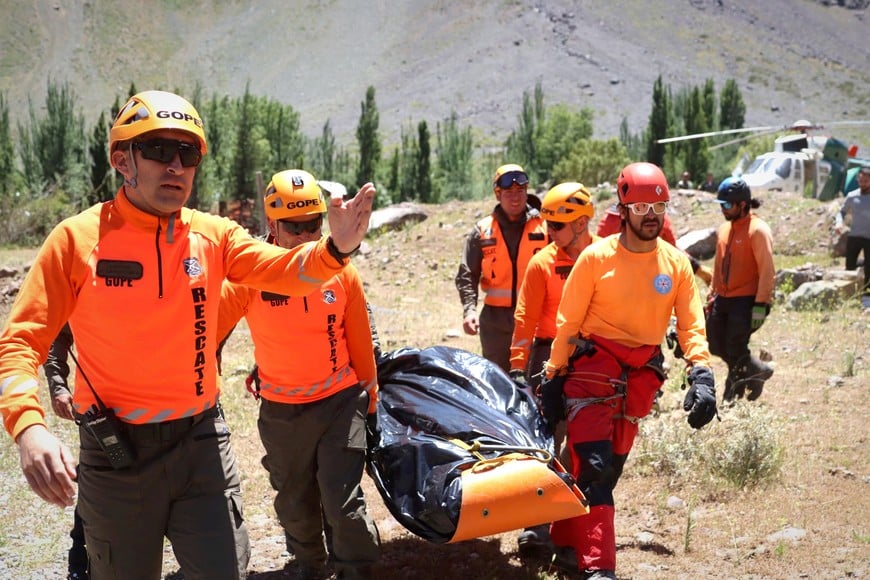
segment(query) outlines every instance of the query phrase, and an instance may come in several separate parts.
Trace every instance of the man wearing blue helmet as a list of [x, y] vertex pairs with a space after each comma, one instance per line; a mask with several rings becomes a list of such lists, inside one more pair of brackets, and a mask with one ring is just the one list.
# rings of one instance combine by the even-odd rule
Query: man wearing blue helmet
[[706, 320], [707, 335], [711, 353], [722, 358], [729, 368], [723, 398], [726, 403], [746, 395], [747, 400], [756, 400], [761, 394], [764, 383], [774, 373], [773, 368], [750, 354], [749, 343], [751, 334], [760, 328], [770, 311], [774, 288], [774, 270], [771, 231], [767, 223], [750, 210], [761, 206], [760, 200], [752, 199], [750, 188], [742, 178], [729, 177], [720, 184], [716, 199], [726, 220], [718, 230], [712, 287], [712, 304]]

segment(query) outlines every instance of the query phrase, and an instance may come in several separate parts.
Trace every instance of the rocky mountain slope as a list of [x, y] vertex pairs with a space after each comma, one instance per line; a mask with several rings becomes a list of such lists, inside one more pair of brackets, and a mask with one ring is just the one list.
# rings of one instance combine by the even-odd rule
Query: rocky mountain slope
[[[303, 131], [315, 136], [328, 118], [340, 141], [351, 141], [367, 86], [375, 86], [383, 134], [394, 138], [403, 126], [426, 119], [432, 126], [456, 110], [462, 123], [472, 125], [482, 141], [498, 142], [515, 126], [524, 93], [541, 82], [548, 103], [562, 102], [595, 110], [597, 137], [617, 136], [621, 119], [627, 118], [632, 132], [644, 128], [649, 114], [652, 86], [658, 74], [675, 89], [713, 77], [719, 89], [727, 78], [737, 78], [748, 105], [747, 125], [788, 124], [801, 117], [819, 122], [870, 117], [870, 104], [865, 89], [870, 78], [867, 1], [755, 0], [610, 0], [579, 3], [571, 0], [497, 0], [471, 3], [454, 0], [373, 1], [353, 0], [260, 0], [255, 3], [232, 0], [159, 1], [105, 0], [0, 1], [0, 93], [5, 93], [13, 119], [26, 119], [28, 98], [40, 107], [48, 80], [70, 82], [91, 121], [134, 83], [139, 88], [162, 87], [190, 94], [197, 83], [208, 93], [240, 95], [248, 85], [253, 93], [285, 101], [301, 112]], [[866, 128], [851, 139], [868, 141]]]

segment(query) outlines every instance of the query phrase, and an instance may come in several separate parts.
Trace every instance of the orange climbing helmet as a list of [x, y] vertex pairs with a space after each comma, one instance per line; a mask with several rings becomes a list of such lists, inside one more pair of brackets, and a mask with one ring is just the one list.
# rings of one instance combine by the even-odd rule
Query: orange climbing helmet
[[546, 221], [568, 223], [585, 216], [591, 219], [594, 214], [594, 208], [591, 199], [591, 194], [583, 184], [576, 182], [566, 182], [555, 185], [547, 192], [543, 200], [540, 212], [542, 216]]

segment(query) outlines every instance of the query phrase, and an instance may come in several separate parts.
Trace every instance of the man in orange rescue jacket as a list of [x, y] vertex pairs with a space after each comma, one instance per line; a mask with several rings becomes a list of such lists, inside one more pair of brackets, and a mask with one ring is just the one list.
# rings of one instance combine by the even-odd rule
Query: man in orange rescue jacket
[[[519, 287], [529, 261], [534, 254], [547, 244], [545, 228], [538, 210], [540, 203], [536, 196], [527, 193], [528, 176], [520, 165], [509, 164], [498, 167], [493, 180], [493, 190], [498, 203], [491, 214], [478, 222], [467, 237], [463, 255], [455, 280], [463, 309], [463, 330], [470, 335], [480, 334], [483, 357], [495, 363], [507, 373], [510, 369], [510, 349], [514, 325], [514, 315]], [[479, 318], [477, 313], [479, 288], [484, 294], [484, 305]]]
[[[366, 233], [375, 191], [367, 183], [351, 202], [331, 201], [329, 238], [290, 251], [258, 241], [232, 221], [185, 208], [199, 163], [208, 151], [202, 119], [193, 106], [180, 96], [162, 91], [145, 91], [130, 98], [117, 114], [110, 132], [110, 160], [125, 180], [113, 200], [96, 205], [56, 225], [43, 244], [13, 306], [0, 339], [0, 409], [6, 428], [18, 445], [22, 469], [30, 486], [42, 499], [60, 506], [72, 506], [78, 482], [78, 507], [84, 522], [92, 578], [158, 578], [162, 568], [164, 536], [168, 537], [186, 579], [245, 579], [250, 549], [243, 518], [239, 477], [226, 424], [219, 411], [216, 366], [218, 303], [224, 278], [279, 294], [305, 296], [342, 270]], [[81, 424], [78, 474], [74, 455], [47, 430], [37, 394], [39, 365], [67, 319], [74, 334], [78, 353], [73, 409]]]
[[[372, 578], [372, 564], [379, 558], [379, 534], [367, 511], [360, 483], [366, 460], [366, 421], [372, 424], [371, 433], [376, 432], [377, 377], [369, 317], [362, 282], [353, 264], [348, 266], [305, 297], [291, 297], [224, 282], [221, 298], [218, 336], [225, 336], [244, 315], [250, 329], [259, 380], [260, 405], [258, 427], [266, 455], [263, 462], [268, 469], [271, 483], [277, 492], [274, 507], [302, 577], [325, 577], [326, 554], [321, 509], [332, 534], [330, 550], [339, 578]], [[296, 169], [275, 173], [266, 190], [264, 204], [269, 230], [268, 242], [287, 249], [320, 239], [326, 204], [320, 187], [311, 173]]]

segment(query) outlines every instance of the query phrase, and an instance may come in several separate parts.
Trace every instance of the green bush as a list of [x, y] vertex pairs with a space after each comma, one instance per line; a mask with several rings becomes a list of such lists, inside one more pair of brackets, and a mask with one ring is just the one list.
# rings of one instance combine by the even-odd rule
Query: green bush
[[758, 405], [741, 402], [729, 409], [720, 411], [722, 420], [713, 422], [700, 431], [694, 431], [685, 424], [681, 412], [645, 420], [641, 425], [641, 432], [633, 453], [636, 469], [642, 474], [659, 474], [693, 483], [703, 483], [707, 480], [721, 481], [737, 488], [757, 486], [776, 479], [780, 473], [784, 458], [784, 447], [782, 441], [782, 426], [773, 414]]

